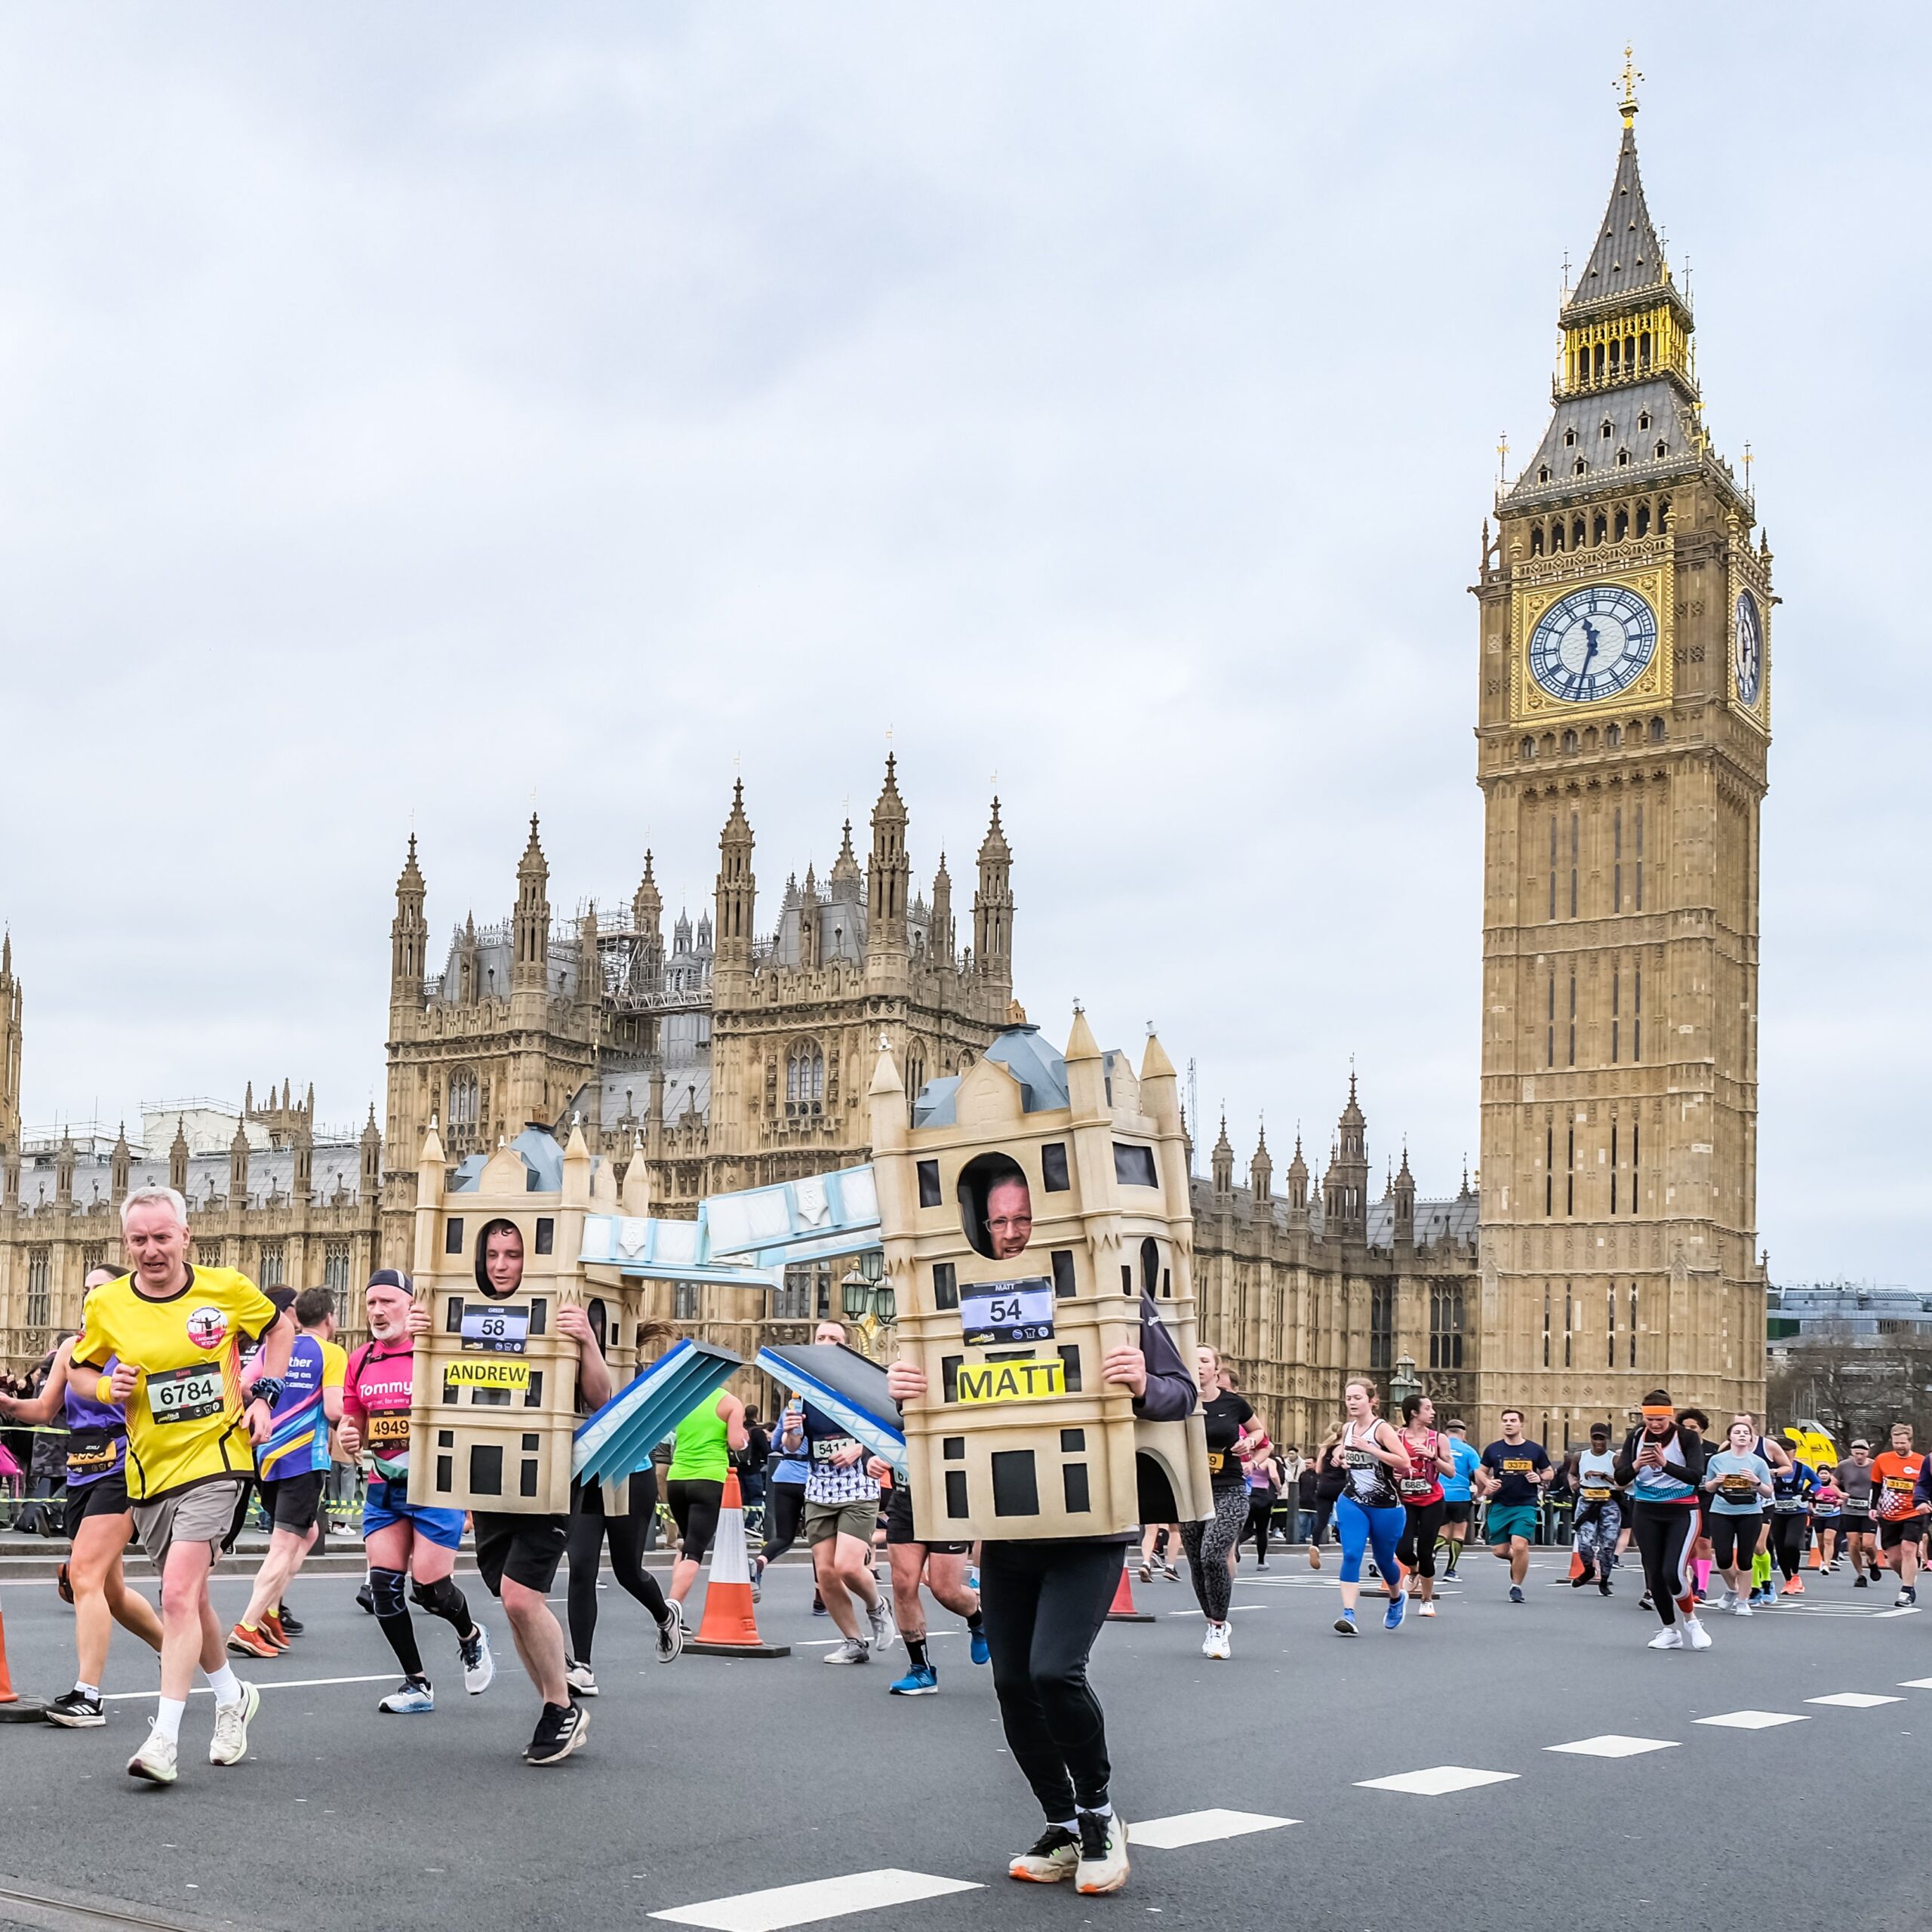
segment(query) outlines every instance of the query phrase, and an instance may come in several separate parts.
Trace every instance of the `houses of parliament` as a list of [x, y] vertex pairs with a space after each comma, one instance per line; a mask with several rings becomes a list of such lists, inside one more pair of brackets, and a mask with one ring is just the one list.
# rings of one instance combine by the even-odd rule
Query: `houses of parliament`
[[[1548, 428], [1484, 525], [1474, 593], [1476, 778], [1484, 799], [1478, 1174], [1429, 1197], [1385, 1155], [1378, 1189], [1362, 1096], [1352, 1075], [1318, 1174], [1297, 1140], [1280, 1179], [1263, 1137], [1240, 1174], [1224, 1121], [1192, 1188], [1199, 1320], [1281, 1441], [1309, 1444], [1331, 1420], [1346, 1376], [1404, 1372], [1482, 1434], [1509, 1403], [1553, 1447], [1625, 1416], [1654, 1383], [1718, 1411], [1762, 1407], [1765, 1321], [1755, 1214], [1758, 831], [1769, 747], [1770, 561], [1750, 496], [1704, 429], [1690, 300], [1671, 271], [1644, 199], [1628, 74], [1608, 205], [1558, 315], [1560, 347]], [[908, 1092], [965, 1066], [1016, 1021], [1014, 861], [996, 799], [977, 855], [969, 914], [956, 915], [946, 860], [915, 890], [907, 807], [889, 758], [862, 863], [848, 826], [834, 866], [758, 896], [755, 835], [740, 785], [724, 819], [712, 906], [670, 929], [648, 852], [631, 901], [558, 920], [534, 819], [506, 918], [463, 921], [432, 943], [427, 879], [413, 838], [395, 891], [383, 1121], [329, 1133], [287, 1085], [235, 1111], [156, 1109], [140, 1137], [34, 1134], [21, 1127], [23, 995], [10, 945], [0, 967], [0, 1358], [18, 1367], [75, 1321], [84, 1270], [112, 1251], [113, 1204], [143, 1177], [172, 1179], [192, 1201], [197, 1251], [272, 1281], [354, 1285], [377, 1260], [405, 1256], [416, 1149], [432, 1115], [455, 1159], [580, 1118], [593, 1146], [621, 1168], [644, 1161], [656, 1212], [690, 1214], [701, 1197], [865, 1159], [864, 1083], [881, 1034], [906, 1067]], [[837, 1300], [830, 1275], [807, 1271], [777, 1291], [760, 1324], [783, 1339]], [[676, 1310], [692, 1333], [718, 1332], [720, 1312], [694, 1287]]]

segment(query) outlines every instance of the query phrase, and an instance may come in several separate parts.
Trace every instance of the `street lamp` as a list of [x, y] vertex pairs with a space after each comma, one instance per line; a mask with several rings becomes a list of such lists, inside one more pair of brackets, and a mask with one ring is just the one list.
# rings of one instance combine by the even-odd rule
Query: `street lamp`
[[843, 1278], [841, 1284], [841, 1303], [843, 1315], [849, 1321], [859, 1322], [865, 1319], [872, 1310], [872, 1286], [863, 1273], [856, 1265]]
[[1392, 1406], [1399, 1411], [1404, 1402], [1410, 1397], [1420, 1395], [1423, 1386], [1415, 1372], [1416, 1364], [1414, 1358], [1405, 1354], [1398, 1358], [1390, 1381], [1390, 1392]]

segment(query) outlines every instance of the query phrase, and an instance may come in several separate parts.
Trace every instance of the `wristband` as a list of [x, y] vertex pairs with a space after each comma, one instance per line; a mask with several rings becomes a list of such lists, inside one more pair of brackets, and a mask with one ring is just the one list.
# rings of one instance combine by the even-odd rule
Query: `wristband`
[[283, 1392], [284, 1380], [281, 1378], [264, 1375], [256, 1378], [244, 1406], [258, 1400], [266, 1401], [272, 1410]]

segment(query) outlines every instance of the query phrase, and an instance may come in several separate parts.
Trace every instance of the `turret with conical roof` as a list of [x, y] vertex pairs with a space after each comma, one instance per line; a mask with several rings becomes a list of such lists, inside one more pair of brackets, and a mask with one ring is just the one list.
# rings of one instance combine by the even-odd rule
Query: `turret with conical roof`
[[929, 948], [934, 964], [950, 968], [955, 962], [956, 939], [952, 904], [952, 884], [945, 854], [942, 851], [934, 881], [929, 928]]
[[1365, 1238], [1367, 1229], [1368, 1168], [1366, 1152], [1365, 1118], [1358, 1104], [1356, 1076], [1352, 1070], [1347, 1101], [1340, 1117], [1334, 1152], [1323, 1182], [1324, 1238]]
[[189, 1149], [185, 1131], [184, 1116], [177, 1115], [177, 1131], [169, 1149], [169, 1185], [185, 1196], [187, 1186]]
[[907, 955], [910, 866], [905, 841], [909, 817], [896, 781], [896, 755], [888, 753], [883, 788], [872, 814], [872, 841], [868, 878], [866, 949], [868, 990], [884, 992], [902, 991]]
[[1257, 1212], [1266, 1212], [1272, 1195], [1272, 1163], [1265, 1138], [1265, 1124], [1259, 1131], [1257, 1146], [1251, 1161], [1250, 1181]]
[[646, 850], [643, 875], [632, 900], [632, 923], [635, 947], [632, 964], [633, 989], [641, 991], [655, 990], [662, 983], [664, 948], [662, 928], [663, 900], [654, 878], [652, 852]]
[[418, 864], [417, 840], [414, 832], [409, 836], [405, 862], [395, 888], [396, 911], [392, 928], [391, 1037], [399, 1038], [410, 1030], [414, 1016], [420, 1014], [424, 1004], [423, 984], [426, 973], [426, 885]]
[[1217, 1196], [1224, 1198], [1232, 1196], [1234, 1152], [1228, 1135], [1225, 1110], [1221, 1115], [1219, 1137], [1211, 1153], [1211, 1170], [1213, 1191]]
[[518, 893], [513, 922], [512, 990], [547, 990], [550, 913], [547, 896], [548, 867], [539, 835], [539, 820], [533, 813], [527, 844], [517, 869]]
[[740, 990], [752, 965], [755, 895], [752, 861], [754, 836], [743, 807], [742, 780], [734, 782], [733, 804], [719, 838], [720, 860], [715, 888], [714, 984], [720, 995]]
[[1303, 1155], [1301, 1137], [1299, 1130], [1296, 1135], [1293, 1158], [1286, 1173], [1289, 1209], [1291, 1220], [1296, 1218], [1306, 1219], [1309, 1203], [1308, 1187], [1309, 1171]]
[[996, 795], [992, 801], [989, 826], [978, 854], [978, 888], [974, 902], [974, 962], [980, 972], [1000, 989], [1010, 992], [1012, 983], [1012, 924], [1014, 906], [1011, 884], [1011, 854], [1001, 825], [1000, 801]]

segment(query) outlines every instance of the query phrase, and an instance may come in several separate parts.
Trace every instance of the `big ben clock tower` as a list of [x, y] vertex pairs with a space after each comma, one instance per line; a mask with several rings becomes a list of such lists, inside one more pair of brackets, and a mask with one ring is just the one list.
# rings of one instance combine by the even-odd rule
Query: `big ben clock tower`
[[1749, 491], [1712, 448], [1702, 420], [1688, 296], [1674, 281], [1646, 208], [1634, 137], [1636, 73], [1626, 62], [1621, 145], [1607, 210], [1561, 312], [1561, 349], [1551, 423], [1527, 467], [1503, 493], [1480, 575], [1479, 780], [1486, 804], [1482, 1037], [1481, 1405], [1486, 1426], [1503, 1404], [1518, 1404], [1554, 1451], [1595, 1418], [1621, 1420], [1653, 1385], [1719, 1413], [1763, 1405], [1765, 1318], [1755, 1218], [1759, 834], [1769, 743], [1770, 563]]

